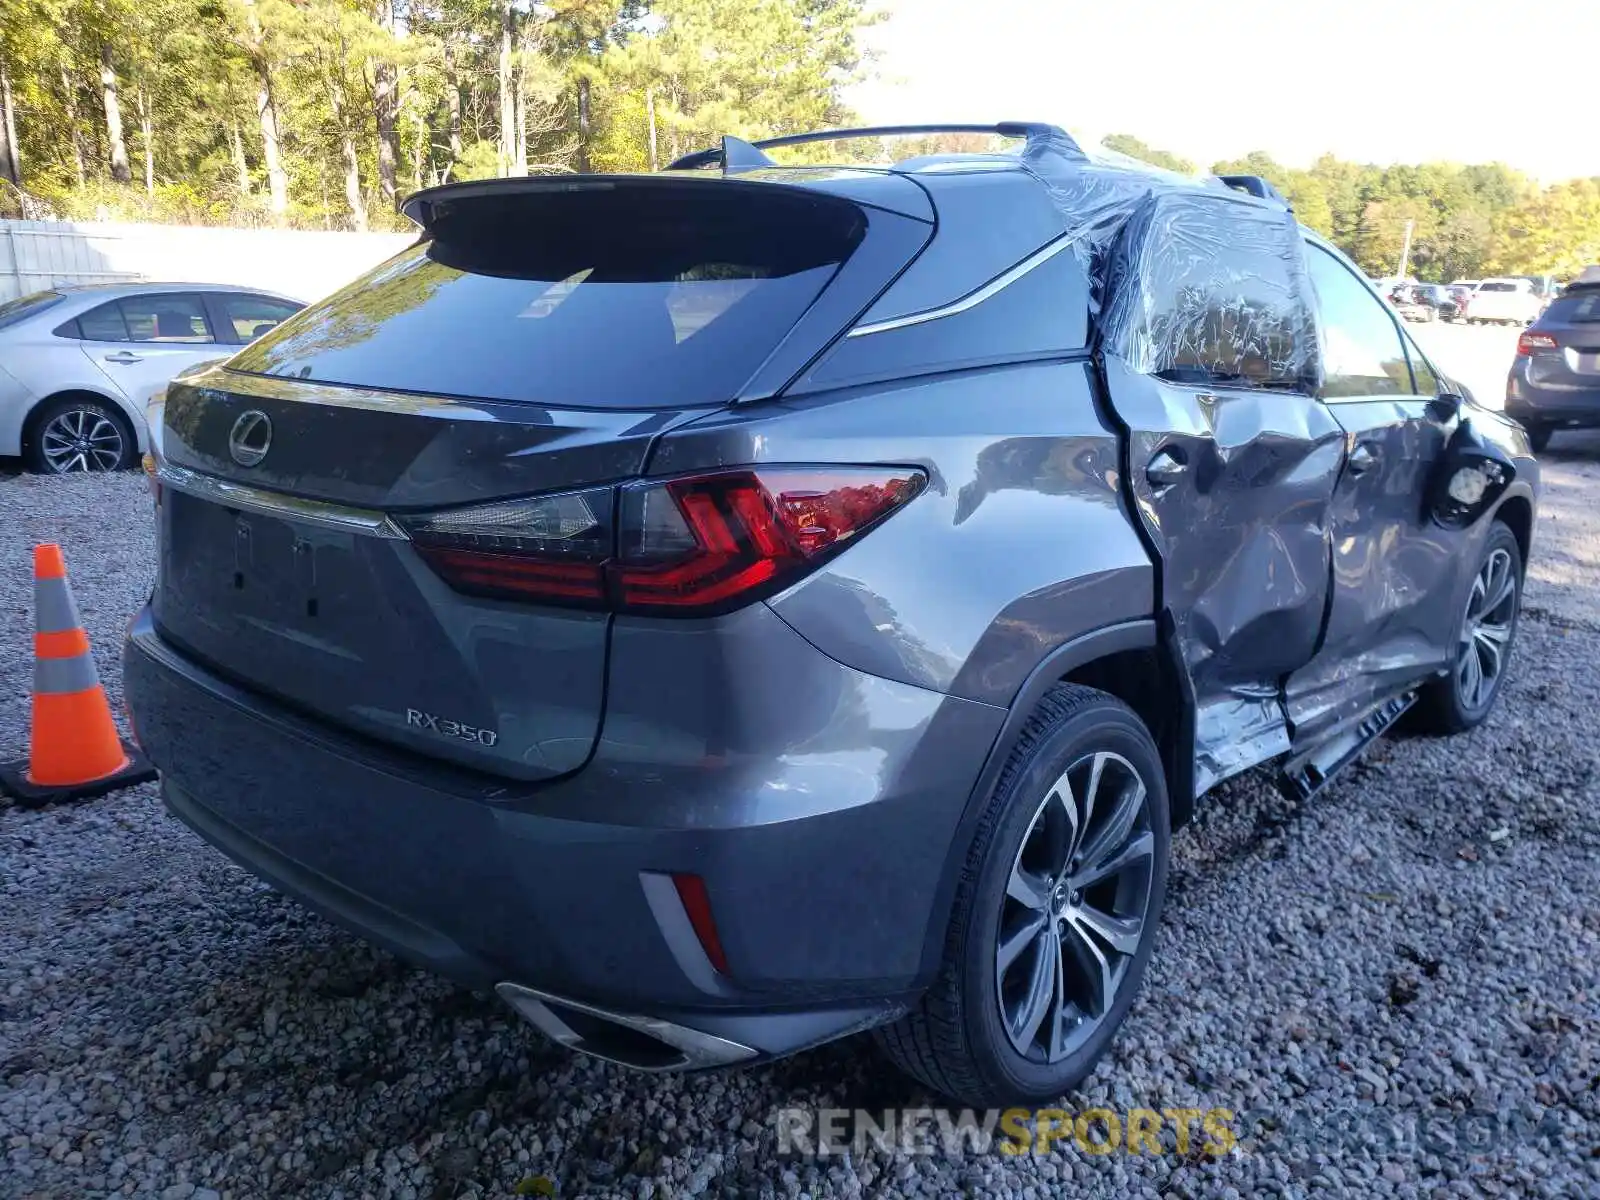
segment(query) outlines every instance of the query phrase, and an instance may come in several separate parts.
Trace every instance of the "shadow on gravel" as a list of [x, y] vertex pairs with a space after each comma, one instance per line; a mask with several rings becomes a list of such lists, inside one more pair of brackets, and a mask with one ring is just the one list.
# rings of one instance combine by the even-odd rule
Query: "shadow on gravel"
[[1541, 464], [1600, 462], [1600, 429], [1555, 432], [1546, 450], [1538, 455]]

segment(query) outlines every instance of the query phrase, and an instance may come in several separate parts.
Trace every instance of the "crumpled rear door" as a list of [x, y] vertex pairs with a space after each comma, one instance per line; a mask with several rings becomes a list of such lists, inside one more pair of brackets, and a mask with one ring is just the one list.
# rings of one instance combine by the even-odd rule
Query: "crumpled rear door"
[[1127, 434], [1127, 486], [1160, 563], [1159, 605], [1191, 695], [1194, 795], [1226, 777], [1289, 750], [1290, 734], [1283, 702], [1283, 680], [1316, 653], [1328, 607], [1331, 569], [1330, 506], [1344, 456], [1344, 431], [1314, 394], [1321, 376], [1314, 310], [1298, 227], [1286, 209], [1226, 194], [1187, 192], [1154, 196], [1131, 221], [1109, 260], [1102, 340], [1109, 399]]
[[1194, 699], [1194, 783], [1196, 796], [1219, 780], [1289, 750], [1290, 740], [1282, 699], [1282, 680], [1314, 657], [1323, 626], [1330, 587], [1329, 507], [1343, 457], [1343, 431], [1322, 404], [1303, 395], [1175, 386], [1113, 366], [1108, 372], [1111, 395], [1119, 417], [1129, 426], [1129, 484], [1146, 531], [1160, 559], [1159, 605], [1168, 620]]

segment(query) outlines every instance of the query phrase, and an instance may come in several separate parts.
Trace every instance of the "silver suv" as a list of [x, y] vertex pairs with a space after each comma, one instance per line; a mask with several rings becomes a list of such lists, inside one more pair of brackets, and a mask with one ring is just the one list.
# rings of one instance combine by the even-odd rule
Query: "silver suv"
[[1165, 890], [1170, 839], [1221, 780], [1259, 766], [1308, 796], [1410, 707], [1435, 730], [1462, 731], [1485, 719], [1506, 676], [1534, 513], [1538, 471], [1522, 431], [1444, 381], [1348, 260], [1307, 231], [1260, 179], [1183, 178], [1093, 156], [1049, 126], [1005, 125], [1019, 152], [920, 158], [887, 167], [786, 168], [732, 137], [653, 176], [532, 178], [449, 185], [410, 198], [417, 244], [236, 355], [173, 384], [161, 423], [159, 584], [126, 645], [126, 696], [173, 813], [247, 868], [399, 954], [500, 995], [530, 1022], [570, 1047], [645, 1069], [708, 1067], [777, 1056], [864, 1029], [921, 1081], [969, 1105], [1054, 1098], [1089, 1071], [1128, 1010], [1150, 955]]

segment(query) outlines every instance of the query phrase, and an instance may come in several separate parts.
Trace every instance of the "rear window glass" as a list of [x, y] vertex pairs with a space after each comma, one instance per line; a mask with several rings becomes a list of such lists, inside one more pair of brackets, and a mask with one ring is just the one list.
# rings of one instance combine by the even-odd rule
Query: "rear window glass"
[[1485, 293], [1493, 292], [1500, 293], [1512, 292], [1516, 290], [1516, 285], [1504, 282], [1498, 282], [1496, 283], [1484, 283], [1479, 286], [1479, 291]]
[[18, 322], [59, 302], [63, 298], [59, 293], [48, 291], [34, 293], [0, 303], [0, 328]]
[[681, 406], [730, 400], [782, 339], [858, 244], [866, 225], [861, 209], [829, 197], [719, 184], [580, 188], [562, 191], [481, 196], [439, 204], [432, 236], [396, 256], [368, 276], [274, 329], [230, 361], [235, 370], [392, 390], [587, 407]]
[[1554, 300], [1547, 310], [1542, 323], [1556, 322], [1577, 323], [1600, 322], [1600, 288], [1568, 294]]

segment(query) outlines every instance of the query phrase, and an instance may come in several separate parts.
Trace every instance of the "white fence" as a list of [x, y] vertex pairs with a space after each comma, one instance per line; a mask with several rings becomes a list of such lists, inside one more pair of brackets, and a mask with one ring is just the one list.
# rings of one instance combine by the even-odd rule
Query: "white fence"
[[414, 235], [95, 223], [0, 220], [0, 301], [53, 286], [131, 281], [239, 284], [271, 291], [310, 302], [351, 281], [412, 241]]

